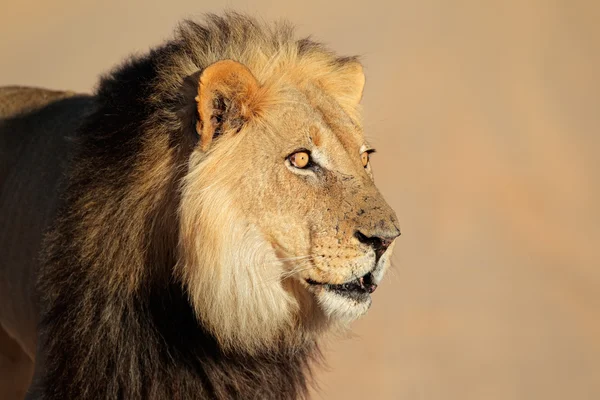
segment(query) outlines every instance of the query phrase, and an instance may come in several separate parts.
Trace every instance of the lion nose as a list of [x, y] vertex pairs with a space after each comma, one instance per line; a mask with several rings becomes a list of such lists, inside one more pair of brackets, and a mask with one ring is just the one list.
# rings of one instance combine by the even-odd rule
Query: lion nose
[[354, 235], [360, 242], [368, 245], [373, 248], [375, 252], [378, 260], [384, 253], [387, 249], [398, 236], [400, 236], [400, 231], [396, 230], [393, 232], [388, 233], [384, 235], [374, 236], [369, 236], [357, 230]]

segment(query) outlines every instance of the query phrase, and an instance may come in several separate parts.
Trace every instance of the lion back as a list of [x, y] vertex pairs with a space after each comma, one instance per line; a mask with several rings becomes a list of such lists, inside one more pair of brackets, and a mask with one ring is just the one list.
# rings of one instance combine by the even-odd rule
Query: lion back
[[34, 354], [36, 338], [37, 310], [34, 293], [36, 275], [43, 234], [54, 215], [58, 202], [58, 190], [60, 178], [64, 175], [70, 156], [70, 147], [78, 125], [82, 119], [93, 107], [93, 99], [88, 96], [77, 96], [71, 92], [60, 92], [34, 88], [6, 87], [0, 89], [0, 227], [0, 316], [0, 323], [21, 345], [32, 358]]

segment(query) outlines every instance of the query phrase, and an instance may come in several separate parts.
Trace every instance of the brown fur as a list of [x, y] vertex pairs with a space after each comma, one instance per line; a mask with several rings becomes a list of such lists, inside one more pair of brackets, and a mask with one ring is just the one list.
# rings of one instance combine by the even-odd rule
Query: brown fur
[[[82, 398], [290, 398], [305, 395], [309, 361], [317, 355], [317, 339], [327, 331], [344, 325], [365, 313], [371, 302], [342, 297], [326, 288], [371, 273], [378, 284], [388, 265], [391, 250], [377, 253], [374, 243], [389, 243], [399, 234], [396, 217], [374, 186], [370, 166], [363, 167], [360, 154], [368, 147], [362, 134], [359, 104], [365, 82], [361, 65], [353, 58], [340, 58], [313, 41], [295, 39], [287, 25], [268, 27], [235, 13], [222, 17], [209, 17], [205, 27], [189, 22], [181, 27], [175, 39], [140, 59], [132, 60], [103, 79], [94, 98], [82, 100], [82, 123], [72, 135], [76, 143], [60, 208], [53, 220], [45, 246], [38, 287], [41, 298], [41, 335], [37, 353], [38, 371], [34, 392], [47, 399]], [[310, 168], [296, 169], [287, 158], [300, 148], [311, 153]]]
[[25, 353], [17, 342], [11, 338], [5, 330], [0, 326], [0, 397], [4, 400], [20, 400], [24, 398], [28, 388], [33, 371], [33, 362]]
[[49, 103], [55, 101], [75, 95], [75, 92], [55, 91], [46, 90], [44, 89], [13, 86], [9, 87], [0, 87], [0, 118], [8, 118], [16, 115], [25, 113], [44, 106]]

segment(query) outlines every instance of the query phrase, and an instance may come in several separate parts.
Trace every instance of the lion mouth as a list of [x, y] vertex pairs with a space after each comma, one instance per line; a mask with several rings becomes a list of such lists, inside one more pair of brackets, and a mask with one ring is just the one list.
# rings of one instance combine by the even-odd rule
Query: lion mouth
[[350, 297], [355, 299], [369, 297], [369, 294], [373, 293], [376, 289], [377, 285], [374, 281], [373, 273], [369, 272], [369, 273], [342, 284], [332, 284], [319, 282], [309, 279], [305, 281], [312, 286], [317, 286], [329, 291], [343, 296]]

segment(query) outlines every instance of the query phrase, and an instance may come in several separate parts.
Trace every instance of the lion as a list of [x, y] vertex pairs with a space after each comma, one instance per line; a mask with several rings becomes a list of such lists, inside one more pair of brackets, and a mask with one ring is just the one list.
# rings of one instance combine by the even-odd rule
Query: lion
[[222, 16], [208, 15], [203, 23], [184, 21], [173, 39], [143, 55], [132, 58], [101, 78], [94, 95], [16, 87], [0, 89], [1, 184], [0, 205], [0, 324], [36, 368], [27, 396], [33, 399], [286, 399], [306, 397], [312, 380], [311, 365], [320, 358], [318, 342], [326, 333], [343, 329], [369, 310], [372, 293], [384, 277], [399, 230], [397, 217], [375, 186], [369, 156], [374, 150], [364, 138], [360, 105], [366, 78], [357, 57], [341, 57], [312, 39], [297, 39], [288, 23], [268, 24], [233, 12]]

